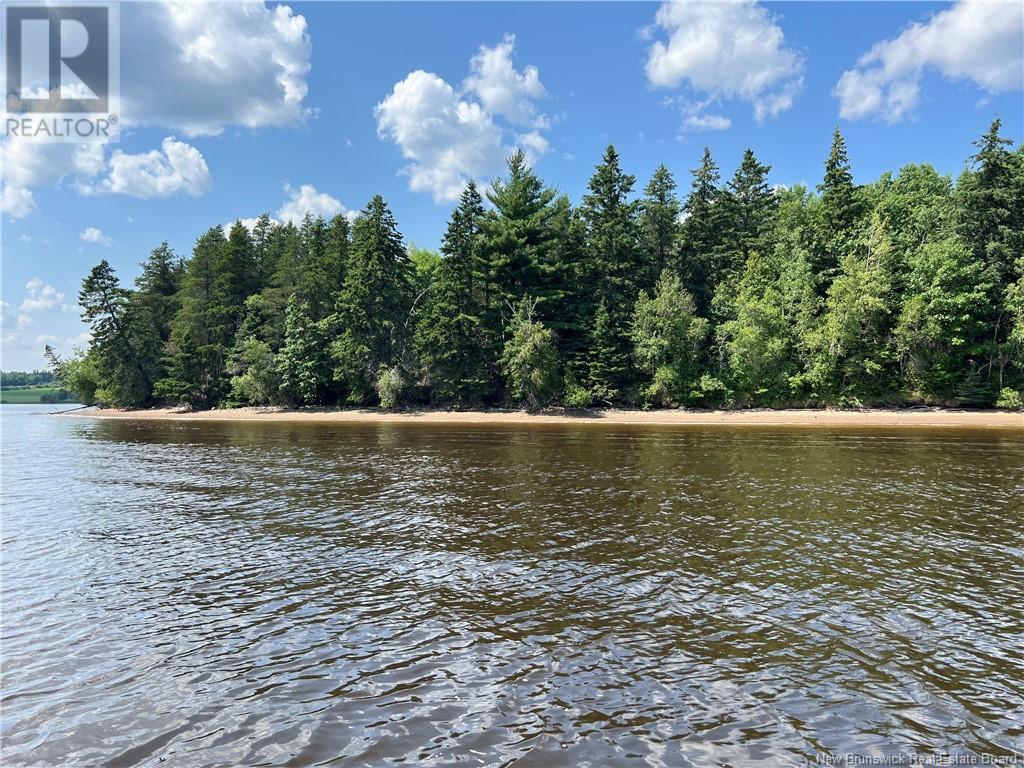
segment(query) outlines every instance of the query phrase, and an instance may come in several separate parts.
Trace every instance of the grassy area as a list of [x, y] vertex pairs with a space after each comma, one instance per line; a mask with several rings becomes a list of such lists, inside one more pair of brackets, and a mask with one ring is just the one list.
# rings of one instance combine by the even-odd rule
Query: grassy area
[[[47, 385], [39, 386], [12, 388], [6, 388], [0, 391], [0, 404], [39, 404], [44, 402], [42, 398], [46, 395], [54, 396], [61, 391], [58, 387]], [[71, 402], [71, 399], [58, 401], [63, 403]]]

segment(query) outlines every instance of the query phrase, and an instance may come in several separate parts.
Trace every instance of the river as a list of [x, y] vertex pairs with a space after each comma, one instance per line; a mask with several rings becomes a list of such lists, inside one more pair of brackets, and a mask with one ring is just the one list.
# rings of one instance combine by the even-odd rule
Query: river
[[53, 406], [3, 406], [2, 729], [4, 765], [605, 766], [807, 765], [826, 753], [868, 755], [943, 753], [1007, 757], [1024, 746], [1024, 431], [719, 427], [349, 425], [113, 421], [39, 415]]

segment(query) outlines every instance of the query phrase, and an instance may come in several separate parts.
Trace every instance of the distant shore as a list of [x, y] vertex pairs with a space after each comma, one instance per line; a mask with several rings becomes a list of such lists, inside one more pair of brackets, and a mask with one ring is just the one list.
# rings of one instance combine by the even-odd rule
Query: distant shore
[[666, 409], [661, 410], [617, 409], [576, 411], [561, 409], [552, 409], [534, 413], [499, 409], [468, 411], [429, 409], [386, 411], [375, 409], [320, 409], [244, 408], [192, 411], [175, 408], [132, 410], [90, 408], [66, 413], [70, 417], [133, 420], [298, 422], [323, 423], [425, 423], [450, 424], [577, 424], [696, 425], [744, 425], [858, 427], [969, 427], [1024, 429], [1024, 412], [982, 411], [934, 408], [842, 410], [820, 409], [799, 409], [785, 410], [755, 409], [726, 411]]

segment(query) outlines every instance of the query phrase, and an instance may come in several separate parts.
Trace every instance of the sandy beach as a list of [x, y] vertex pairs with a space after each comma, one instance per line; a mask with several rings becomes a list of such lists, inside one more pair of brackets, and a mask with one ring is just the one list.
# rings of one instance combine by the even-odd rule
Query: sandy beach
[[375, 409], [317, 409], [245, 408], [192, 411], [171, 408], [134, 410], [88, 408], [65, 413], [67, 417], [80, 418], [187, 421], [235, 421], [337, 423], [375, 423], [502, 424], [617, 424], [658, 425], [744, 425], [856, 427], [947, 427], [1024, 429], [1024, 413], [1003, 411], [980, 411], [934, 408], [842, 410], [812, 409], [775, 410], [761, 409], [726, 411], [616, 409], [577, 411], [553, 409], [535, 413], [511, 410], [460, 411], [428, 409], [389, 412]]

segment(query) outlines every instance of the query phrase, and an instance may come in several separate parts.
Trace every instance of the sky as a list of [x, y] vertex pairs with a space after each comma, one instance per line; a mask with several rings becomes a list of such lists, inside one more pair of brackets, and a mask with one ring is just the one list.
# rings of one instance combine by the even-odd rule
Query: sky
[[3, 370], [42, 368], [45, 343], [65, 353], [89, 339], [75, 302], [81, 278], [103, 258], [130, 284], [150, 250], [165, 240], [183, 256], [206, 228], [268, 213], [279, 220], [300, 220], [305, 213], [354, 215], [376, 193], [389, 201], [407, 243], [437, 248], [454, 200], [469, 178], [485, 184], [500, 173], [510, 148], [523, 146], [542, 179], [578, 201], [605, 146], [614, 144], [640, 189], [660, 162], [670, 167], [683, 193], [706, 145], [728, 178], [747, 146], [771, 167], [771, 183], [817, 185], [835, 126], [846, 136], [855, 180], [865, 184], [908, 163], [928, 163], [954, 176], [961, 171], [976, 139], [998, 114], [1006, 135], [1019, 143], [1024, 131], [1024, 5], [1019, 2], [684, 2], [518, 2], [121, 4], [121, 139], [110, 145], [40, 144], [29, 139], [4, 139], [0, 224]]

